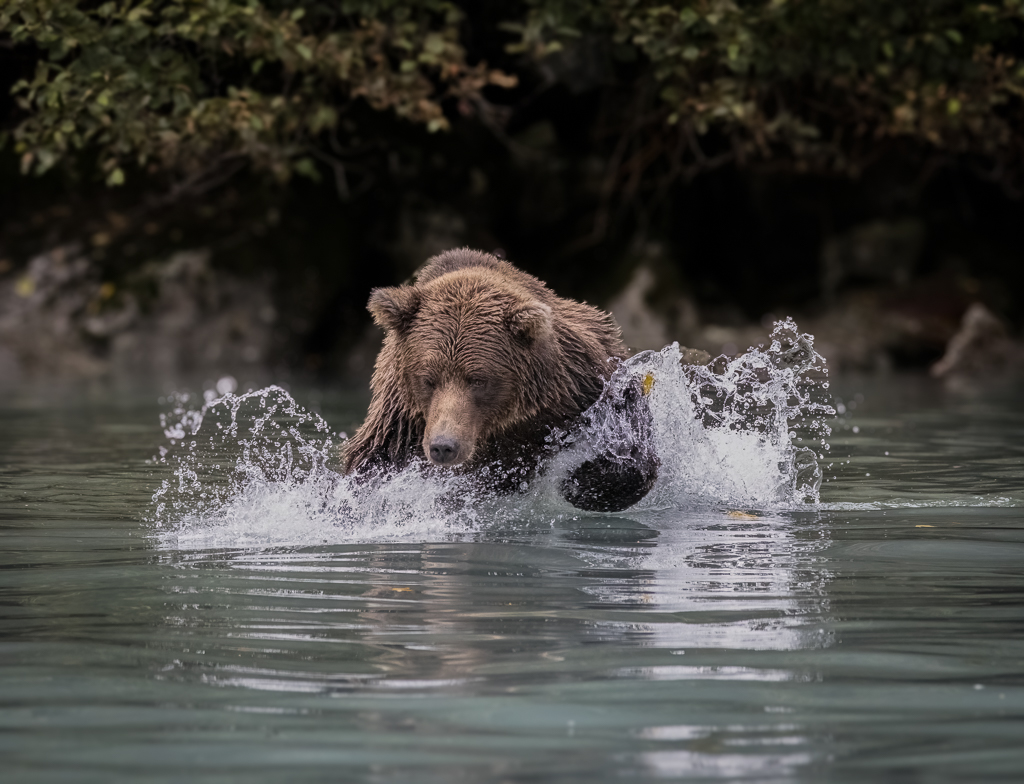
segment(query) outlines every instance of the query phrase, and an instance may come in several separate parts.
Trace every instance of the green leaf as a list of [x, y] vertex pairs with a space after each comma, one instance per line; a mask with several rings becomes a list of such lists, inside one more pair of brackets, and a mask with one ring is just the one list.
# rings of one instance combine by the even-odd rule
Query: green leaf
[[117, 167], [106, 177], [106, 185], [113, 187], [122, 185], [125, 181], [124, 171], [119, 167]]
[[308, 157], [304, 157], [297, 160], [293, 163], [293, 170], [298, 174], [314, 181], [320, 181], [321, 177], [312, 158]]
[[685, 28], [691, 26], [700, 20], [700, 16], [690, 7], [686, 7], [679, 12], [679, 19]]
[[424, 42], [424, 51], [435, 56], [441, 55], [445, 51], [446, 45], [444, 39], [439, 35], [435, 33], [430, 33], [426, 38]]

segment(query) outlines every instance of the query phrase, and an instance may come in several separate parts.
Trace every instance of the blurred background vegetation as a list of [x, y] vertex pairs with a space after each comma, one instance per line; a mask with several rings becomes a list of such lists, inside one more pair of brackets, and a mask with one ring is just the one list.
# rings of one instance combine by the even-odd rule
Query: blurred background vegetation
[[794, 313], [816, 333], [834, 365], [852, 370], [928, 366], [944, 355], [972, 305], [982, 306], [990, 333], [1009, 340], [1024, 318], [1024, 249], [1020, 240], [1024, 177], [1024, 3], [941, 0], [679, 0], [551, 0], [451, 2], [440, 0], [128, 0], [117, 2], [6, 0], [0, 6], [0, 350], [0, 371], [99, 374], [120, 368], [180, 370], [252, 365], [326, 374], [363, 373], [376, 350], [364, 308], [370, 287], [402, 282], [432, 253], [460, 244], [496, 250], [566, 294], [611, 308], [638, 349], [674, 340], [728, 354], [756, 341], [773, 316]]

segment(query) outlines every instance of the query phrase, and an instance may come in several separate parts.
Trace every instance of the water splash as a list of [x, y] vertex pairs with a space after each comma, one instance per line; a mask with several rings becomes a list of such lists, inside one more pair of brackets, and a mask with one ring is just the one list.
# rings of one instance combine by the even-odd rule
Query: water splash
[[828, 447], [826, 418], [835, 412], [824, 400], [828, 386], [823, 359], [813, 349], [813, 340], [788, 319], [777, 324], [767, 348], [756, 348], [736, 359], [720, 358], [707, 367], [682, 365], [678, 344], [636, 355], [619, 366], [601, 398], [586, 415], [587, 426], [559, 436], [567, 446], [541, 469], [538, 477], [522, 494], [497, 498], [472, 477], [415, 465], [389, 478], [361, 484], [336, 473], [341, 440], [318, 414], [303, 409], [284, 388], [274, 386], [243, 394], [208, 392], [202, 403], [183, 395], [171, 398], [172, 411], [161, 420], [169, 443], [155, 460], [174, 472], [155, 493], [152, 521], [160, 539], [173, 547], [248, 546], [272, 544], [307, 545], [352, 541], [419, 540], [467, 536], [496, 524], [519, 526], [545, 524], [580, 513], [560, 498], [556, 488], [565, 471], [595, 453], [628, 454], [635, 433], [613, 403], [628, 388], [639, 384], [647, 392], [653, 419], [653, 435], [661, 464], [657, 486], [630, 514], [673, 508], [785, 509], [816, 504], [822, 475], [817, 463]]
[[339, 448], [344, 436], [332, 435], [329, 426], [318, 414], [303, 409], [283, 387], [272, 386], [243, 394], [207, 394], [200, 408], [191, 408], [194, 398], [182, 394], [171, 397], [172, 412], [160, 418], [169, 443], [154, 460], [173, 469], [173, 477], [164, 481], [154, 495], [152, 521], [162, 542], [174, 546], [250, 546], [272, 544], [309, 545], [351, 540], [359, 530], [378, 540], [444, 535], [453, 525], [467, 531], [476, 510], [469, 508], [456, 523], [440, 514], [443, 499], [459, 492], [458, 480], [451, 476], [436, 481], [413, 469], [373, 486], [359, 486], [337, 473]]
[[824, 360], [813, 348], [813, 336], [801, 333], [791, 318], [776, 323], [767, 348], [754, 348], [732, 360], [720, 358], [707, 366], [680, 366], [676, 343], [660, 352], [634, 358], [637, 366], [648, 365], [655, 380], [650, 396], [663, 479], [642, 505], [672, 506], [683, 498], [695, 502], [768, 509], [818, 503], [822, 474], [819, 461], [828, 449], [829, 420], [836, 412], [827, 401], [828, 379]]

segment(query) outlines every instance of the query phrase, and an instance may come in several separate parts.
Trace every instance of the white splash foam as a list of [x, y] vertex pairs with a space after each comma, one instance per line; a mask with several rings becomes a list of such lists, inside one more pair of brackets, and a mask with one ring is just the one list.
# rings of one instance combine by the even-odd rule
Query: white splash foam
[[625, 372], [651, 374], [655, 380], [650, 396], [657, 448], [662, 464], [658, 484], [638, 507], [644, 509], [716, 504], [765, 510], [817, 504], [822, 476], [818, 463], [827, 447], [827, 418], [836, 412], [823, 401], [828, 384], [824, 361], [813, 349], [813, 336], [799, 333], [791, 318], [777, 323], [767, 349], [755, 348], [732, 361], [718, 360], [709, 367], [680, 365], [678, 344], [632, 358]]
[[[303, 409], [283, 388], [273, 386], [240, 395], [209, 392], [199, 408], [185, 395], [172, 399], [173, 411], [161, 420], [169, 443], [155, 460], [174, 469], [155, 494], [152, 519], [159, 541], [171, 548], [321, 544], [357, 541], [433, 540], [469, 536], [492, 525], [545, 525], [580, 513], [558, 496], [558, 479], [566, 468], [592, 449], [618, 451], [632, 431], [599, 401], [591, 411], [589, 432], [572, 434], [576, 444], [546, 466], [524, 494], [498, 498], [470, 479], [416, 465], [383, 481], [363, 485], [336, 474], [339, 442], [321, 416]], [[727, 507], [765, 510], [803, 508], [817, 504], [821, 473], [818, 466], [828, 432], [825, 418], [835, 413], [822, 399], [828, 386], [823, 359], [814, 351], [812, 336], [800, 334], [790, 319], [777, 323], [769, 348], [755, 348], [735, 360], [719, 359], [713, 367], [681, 366], [678, 344], [638, 355], [623, 363], [608, 384], [623, 387], [654, 378], [649, 398], [661, 467], [656, 487], [630, 514], [677, 508]]]

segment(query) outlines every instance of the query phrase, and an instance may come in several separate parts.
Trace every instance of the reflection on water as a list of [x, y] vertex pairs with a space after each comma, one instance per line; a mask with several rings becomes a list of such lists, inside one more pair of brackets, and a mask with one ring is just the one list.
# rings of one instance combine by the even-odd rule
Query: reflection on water
[[[353, 688], [415, 688], [485, 681], [504, 672], [503, 659], [511, 646], [517, 679], [525, 675], [521, 653], [530, 651], [528, 672], [541, 679], [554, 670], [570, 671], [583, 646], [627, 642], [634, 647], [668, 649], [673, 657], [686, 655], [687, 649], [794, 650], [828, 645], [826, 571], [816, 568], [813, 556], [828, 543], [817, 530], [800, 534], [789, 520], [775, 519], [754, 527], [723, 524], [721, 515], [706, 514], [688, 522], [685, 537], [614, 518], [599, 518], [601, 542], [587, 543], [588, 521], [562, 524], [553, 532], [532, 531], [523, 543], [466, 542], [291, 552], [229, 552], [177, 554], [162, 559], [175, 570], [171, 592], [182, 600], [164, 622], [174, 629], [223, 627], [223, 641], [205, 647], [200, 671], [205, 682], [244, 684], [259, 689], [333, 692]], [[695, 677], [777, 680], [776, 674], [745, 668], [673, 664], [608, 670], [607, 677], [666, 679], [674, 672], [693, 672]], [[327, 645], [355, 651], [344, 670], [324, 679], [322, 671], [306, 672], [302, 649]], [[232, 660], [240, 649], [300, 664], [299, 668], [238, 666]], [[608, 523], [633, 526], [620, 529], [620, 538], [636, 537], [633, 542], [608, 543]], [[211, 569], [219, 576], [213, 585], [206, 581]]]
[[[0, 753], [13, 780], [180, 781], [511, 781], [708, 780], [797, 781], [1016, 780], [1024, 770], [1024, 618], [1023, 419], [1013, 394], [1004, 399], [939, 398], [908, 383], [889, 390], [864, 388], [860, 406], [834, 422], [832, 466], [821, 505], [785, 508], [712, 502], [588, 517], [541, 503], [535, 515], [483, 505], [476, 519], [436, 514], [436, 527], [386, 529], [388, 510], [369, 509], [363, 540], [349, 526], [333, 526], [308, 489], [269, 488], [258, 504], [214, 507], [180, 527], [150, 522], [152, 489], [176, 476], [168, 465], [150, 462], [157, 439], [155, 396], [18, 394], [0, 403], [0, 718]], [[321, 416], [329, 423], [353, 417], [350, 407], [325, 402]], [[394, 496], [415, 504], [417, 486], [414, 482]]]
[[[813, 557], [827, 546], [827, 533], [818, 526], [816, 514], [800, 522], [775, 514], [736, 524], [720, 513], [692, 512], [681, 521], [678, 515], [649, 521], [661, 527], [656, 546], [627, 554], [607, 548], [589, 548], [579, 554], [595, 566], [631, 571], [636, 575], [630, 580], [607, 581], [585, 590], [607, 604], [644, 606], [651, 621], [644, 625], [652, 645], [672, 647], [716, 647], [756, 650], [789, 650], [827, 645], [829, 634], [818, 625], [807, 628], [805, 618], [825, 616], [827, 571], [818, 568]], [[677, 622], [683, 613], [694, 614], [687, 624]], [[661, 613], [666, 614], [664, 622], [658, 622]]]
[[[161, 555], [169, 601], [158, 637], [164, 637], [168, 660], [154, 675], [161, 682], [219, 687], [235, 710], [257, 710], [251, 705], [237, 706], [238, 692], [265, 693], [282, 716], [301, 709], [309, 698], [342, 700], [342, 711], [357, 711], [362, 730], [379, 738], [436, 728], [475, 747], [478, 732], [509, 739], [487, 753], [509, 755], [518, 743], [567, 755], [595, 781], [605, 775], [680, 775], [687, 771], [719, 776], [790, 771], [822, 757], [819, 735], [793, 723], [785, 707], [787, 690], [822, 680], [814, 665], [779, 658], [789, 651], [822, 649], [832, 643], [827, 594], [828, 572], [817, 559], [829, 546], [818, 521], [778, 517], [737, 523], [721, 513], [703, 512], [684, 521], [603, 517], [561, 522], [555, 527], [435, 544], [385, 544], [293, 550], [182, 552]], [[601, 766], [574, 756], [613, 752]], [[453, 740], [463, 765], [472, 764], [467, 749]], [[748, 705], [758, 712], [757, 722], [741, 719]], [[539, 765], [551, 764], [551, 758], [540, 752]]]

